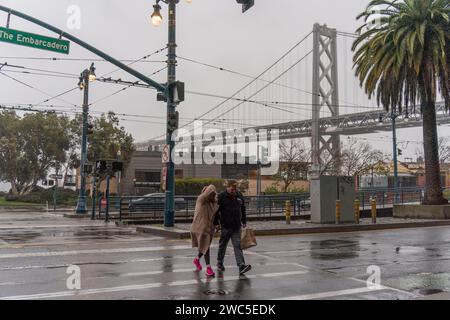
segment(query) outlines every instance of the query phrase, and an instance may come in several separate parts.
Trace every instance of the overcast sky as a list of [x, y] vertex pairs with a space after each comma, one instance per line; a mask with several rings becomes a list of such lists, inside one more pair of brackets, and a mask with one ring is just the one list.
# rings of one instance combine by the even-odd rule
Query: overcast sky
[[[256, 0], [255, 6], [245, 14], [241, 14], [241, 7], [233, 0], [193, 0], [191, 5], [181, 0], [177, 11], [177, 53], [181, 56], [224, 67], [251, 75], [257, 75], [313, 29], [314, 22], [324, 23], [341, 31], [353, 32], [359, 24], [354, 18], [366, 7], [368, 0]], [[0, 0], [0, 4], [13, 8], [45, 21], [71, 33], [88, 43], [119, 59], [137, 59], [164, 47], [167, 42], [167, 6], [161, 2], [164, 22], [158, 29], [149, 22], [154, 0], [121, 1], [113, 0]], [[164, 132], [165, 104], [156, 101], [156, 92], [146, 89], [132, 88], [93, 105], [91, 111], [104, 112], [112, 110], [118, 113], [136, 114], [156, 117], [129, 117], [122, 123], [138, 142], [154, 137]], [[69, 56], [37, 50], [5, 43], [0, 43], [0, 61], [27, 67], [77, 74], [90, 65], [90, 61], [51, 61], [19, 60], [5, 57], [96, 58], [92, 54], [72, 43]], [[226, 96], [231, 94], [246, 83], [248, 79], [229, 74], [180, 60], [177, 78], [185, 82], [187, 90], [213, 93]], [[1, 103], [40, 103], [49, 97], [0, 75]], [[52, 96], [77, 86], [77, 79], [53, 78], [31, 75], [8, 73], [8, 74]], [[194, 118], [214, 105], [220, 100], [189, 95], [179, 109], [181, 117]], [[413, 157], [418, 144], [402, 142], [406, 140], [421, 141], [421, 128], [403, 130], [399, 132], [399, 146], [406, 150], [403, 157]], [[122, 88], [112, 84], [94, 83], [91, 92], [90, 101], [101, 99]], [[54, 36], [50, 32], [12, 16], [10, 28]], [[71, 5], [77, 5], [81, 10], [81, 29], [69, 30], [67, 26], [68, 15], [67, 8]], [[366, 136], [371, 144], [386, 152], [391, 152], [390, 133]], [[81, 104], [82, 93], [77, 90], [61, 97], [64, 101], [52, 100], [55, 105]], [[163, 62], [135, 63], [134, 68], [148, 75], [165, 66]], [[116, 70], [115, 66], [102, 62], [96, 62], [97, 76]], [[136, 80], [121, 71], [111, 74], [113, 78]], [[163, 71], [152, 77], [160, 82], [165, 82], [167, 72]], [[449, 135], [448, 127], [439, 127], [439, 133], [443, 136]], [[0, 13], [0, 25], [5, 26], [7, 14]], [[166, 60], [163, 53], [150, 58], [159, 61]]]

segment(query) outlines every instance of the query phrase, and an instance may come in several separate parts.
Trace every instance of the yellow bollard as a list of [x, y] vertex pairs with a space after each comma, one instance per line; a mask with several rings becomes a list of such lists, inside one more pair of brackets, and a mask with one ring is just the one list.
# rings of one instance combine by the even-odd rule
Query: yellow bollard
[[360, 223], [360, 203], [359, 199], [355, 199], [354, 204], [355, 223], [358, 224]]
[[376, 224], [377, 214], [377, 208], [376, 199], [372, 199], [371, 202], [371, 209], [372, 223]]
[[286, 224], [291, 224], [291, 203], [290, 201], [286, 201], [285, 206], [285, 210]]
[[336, 224], [340, 224], [341, 222], [341, 202], [340, 200], [336, 200]]

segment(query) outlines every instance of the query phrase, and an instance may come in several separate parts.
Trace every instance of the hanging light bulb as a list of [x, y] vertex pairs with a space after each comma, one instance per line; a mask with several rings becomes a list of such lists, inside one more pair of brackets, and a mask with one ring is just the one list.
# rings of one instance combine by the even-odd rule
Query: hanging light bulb
[[161, 8], [162, 7], [158, 4], [153, 5], [154, 11], [151, 16], [152, 24], [155, 26], [159, 26], [161, 23], [163, 19], [163, 18], [160, 12]]

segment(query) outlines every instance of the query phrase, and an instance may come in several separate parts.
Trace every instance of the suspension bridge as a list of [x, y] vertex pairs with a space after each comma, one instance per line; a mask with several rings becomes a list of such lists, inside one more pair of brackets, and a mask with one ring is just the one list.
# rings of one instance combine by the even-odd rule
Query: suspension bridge
[[[266, 69], [255, 77], [183, 57], [177, 57], [181, 60], [233, 73], [252, 79], [229, 97], [209, 95], [223, 100], [198, 117], [180, 126], [192, 133], [195, 120], [201, 120], [204, 127], [220, 130], [224, 136], [231, 135], [238, 130], [253, 132], [278, 130], [280, 139], [311, 138], [313, 162], [319, 165], [322, 152], [326, 151], [332, 154], [339, 152], [341, 135], [354, 135], [374, 133], [392, 130], [392, 115], [377, 104], [376, 99], [369, 99], [354, 73], [351, 46], [358, 35], [333, 29], [325, 25], [315, 24], [312, 32], [309, 33]], [[401, 129], [422, 126], [420, 106], [396, 117], [396, 128]], [[438, 124], [448, 124], [450, 121], [443, 103], [438, 103], [436, 107]], [[153, 144], [164, 143], [160, 136], [150, 140]], [[194, 136], [194, 140], [203, 139], [203, 136]], [[188, 91], [187, 94], [201, 94]], [[203, 141], [207, 146], [209, 141]]]

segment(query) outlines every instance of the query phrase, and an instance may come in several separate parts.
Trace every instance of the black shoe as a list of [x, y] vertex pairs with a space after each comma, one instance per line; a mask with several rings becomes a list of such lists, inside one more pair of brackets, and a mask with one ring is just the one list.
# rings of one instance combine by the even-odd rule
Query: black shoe
[[224, 272], [225, 271], [225, 267], [224, 267], [223, 263], [217, 263], [217, 270], [221, 272]]
[[251, 270], [252, 266], [251, 268], [251, 265], [244, 265], [240, 267], [239, 270], [239, 274], [242, 275]]

